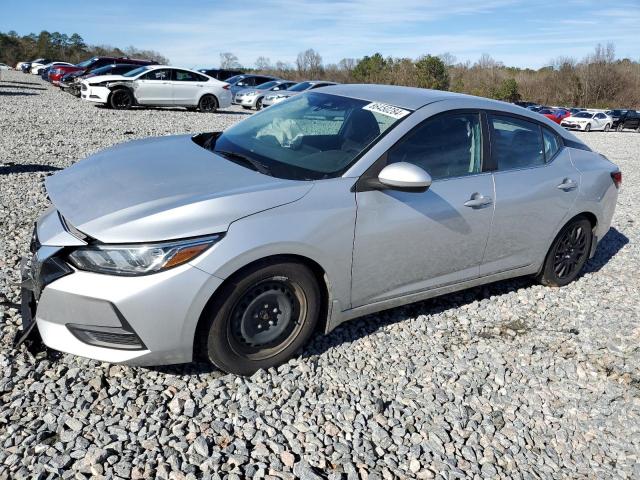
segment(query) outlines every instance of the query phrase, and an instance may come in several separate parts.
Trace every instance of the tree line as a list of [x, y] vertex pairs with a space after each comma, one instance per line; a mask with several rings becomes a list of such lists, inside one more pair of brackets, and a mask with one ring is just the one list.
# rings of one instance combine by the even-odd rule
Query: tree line
[[[272, 62], [269, 58], [259, 57], [252, 68], [246, 70], [279, 76], [296, 80], [309, 79], [320, 79], [336, 81], [342, 83], [377, 83], [437, 89], [470, 94], [512, 102], [524, 100], [546, 105], [571, 106], [595, 108], [640, 108], [640, 62], [626, 58], [616, 59], [614, 44], [602, 45], [598, 44], [592, 53], [580, 60], [569, 57], [562, 57], [551, 61], [549, 66], [538, 69], [508, 67], [484, 53], [476, 62], [457, 62], [454, 56], [447, 53], [439, 55], [425, 55], [416, 59], [385, 57], [378, 53], [358, 59], [346, 58], [335, 64], [324, 64], [321, 55], [312, 48], [299, 53], [294, 64], [280, 61]], [[221, 66], [231, 68], [241, 68], [236, 55], [227, 52], [221, 55]]]
[[12, 66], [21, 61], [27, 61], [37, 58], [47, 58], [57, 61], [64, 61], [72, 63], [76, 63], [95, 56], [105, 56], [139, 58], [154, 60], [163, 64], [169, 63], [168, 59], [157, 52], [152, 50], [141, 50], [131, 46], [123, 49], [107, 45], [88, 45], [80, 35], [76, 33], [70, 35], [58, 32], [42, 31], [38, 34], [33, 33], [21, 36], [14, 31], [4, 33], [0, 32], [0, 61]]

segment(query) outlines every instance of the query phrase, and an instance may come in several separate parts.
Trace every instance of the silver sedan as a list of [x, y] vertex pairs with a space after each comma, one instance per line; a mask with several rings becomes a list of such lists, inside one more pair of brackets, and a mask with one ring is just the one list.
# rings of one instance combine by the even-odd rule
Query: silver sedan
[[290, 87], [285, 91], [275, 92], [265, 95], [262, 104], [263, 107], [267, 107], [278, 103], [291, 97], [310, 90], [335, 85], [337, 83], [326, 81], [317, 81], [306, 81], [300, 82]]
[[286, 90], [297, 83], [293, 81], [283, 80], [271, 80], [273, 81], [266, 82], [253, 88], [249, 88], [241, 90], [234, 95], [233, 103], [241, 106], [246, 109], [254, 108], [258, 110], [262, 109], [263, 98], [271, 92], [281, 92]]
[[389, 308], [511, 277], [529, 275], [548, 286], [563, 286], [575, 279], [609, 228], [622, 178], [618, 168], [561, 127], [539, 115], [505, 103], [446, 92], [387, 86], [342, 85], [306, 92], [248, 118], [225, 131], [137, 140], [102, 151], [45, 180], [53, 206], [38, 220], [31, 245], [32, 255], [23, 260], [23, 338], [37, 325], [45, 344], [51, 348], [108, 362], [154, 365], [206, 359], [227, 372], [246, 374], [285, 362], [308, 341], [315, 330], [326, 334], [344, 321]]

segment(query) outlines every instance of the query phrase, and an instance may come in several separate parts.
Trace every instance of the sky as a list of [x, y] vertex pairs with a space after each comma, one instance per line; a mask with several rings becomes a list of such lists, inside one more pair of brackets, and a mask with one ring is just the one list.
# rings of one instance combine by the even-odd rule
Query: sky
[[66, 0], [3, 0], [0, 9], [0, 31], [14, 30], [22, 35], [43, 30], [80, 34], [88, 44], [106, 44], [123, 48], [128, 46], [159, 51], [175, 65], [187, 67], [218, 67], [221, 52], [233, 52], [244, 66], [252, 66], [258, 56], [294, 64], [298, 52], [311, 48], [321, 53], [324, 63], [335, 63], [344, 57], [357, 58], [379, 52], [386, 56], [417, 58], [422, 55], [450, 53], [459, 61], [476, 61], [484, 52], [508, 66], [540, 68], [559, 56], [570, 56], [579, 59], [592, 52], [598, 43], [615, 43], [617, 57], [640, 60], [640, 0], [555, 0], [254, 0], [214, 1], [198, 0], [112, 0], [86, 3]]

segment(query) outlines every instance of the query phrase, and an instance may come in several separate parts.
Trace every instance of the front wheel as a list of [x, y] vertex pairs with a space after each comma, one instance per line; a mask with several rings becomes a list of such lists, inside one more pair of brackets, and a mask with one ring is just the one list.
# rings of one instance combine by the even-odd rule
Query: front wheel
[[260, 98], [256, 101], [256, 103], [255, 107], [257, 111], [261, 110], [263, 107], [262, 102], [263, 104], [263, 100], [264, 99]]
[[115, 109], [129, 109], [133, 104], [133, 98], [132, 94], [129, 90], [125, 89], [119, 89], [112, 92], [110, 96], [109, 103], [110, 106]]
[[591, 125], [590, 123], [586, 125], [585, 130], [587, 132], [589, 132], [591, 129]]
[[320, 313], [321, 295], [318, 284], [312, 272], [304, 265], [298, 263], [258, 264], [230, 281], [207, 307], [203, 313], [201, 337], [206, 343], [201, 350], [212, 364], [227, 372], [243, 375], [249, 375], [260, 369], [276, 366], [286, 361], [307, 342], [314, 330]]
[[617, 132], [622, 132], [624, 127], [622, 126], [624, 125], [620, 124], [617, 127]]
[[216, 97], [208, 94], [203, 96], [200, 100], [198, 104], [198, 109], [202, 112], [215, 112], [218, 107], [218, 103]]
[[578, 216], [563, 227], [554, 240], [548, 253], [542, 270], [538, 277], [539, 282], [548, 286], [562, 286], [566, 285], [575, 279], [586, 262], [591, 249], [592, 235], [591, 223], [584, 217]]

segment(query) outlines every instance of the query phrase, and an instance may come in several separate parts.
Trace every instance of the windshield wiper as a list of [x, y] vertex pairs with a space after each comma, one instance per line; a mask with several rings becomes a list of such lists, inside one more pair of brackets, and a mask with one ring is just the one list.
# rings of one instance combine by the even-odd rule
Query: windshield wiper
[[260, 173], [267, 175], [271, 175], [270, 170], [268, 166], [254, 159], [239, 153], [231, 151], [223, 150], [214, 150], [214, 153], [220, 154], [233, 161], [239, 161], [249, 166]]

